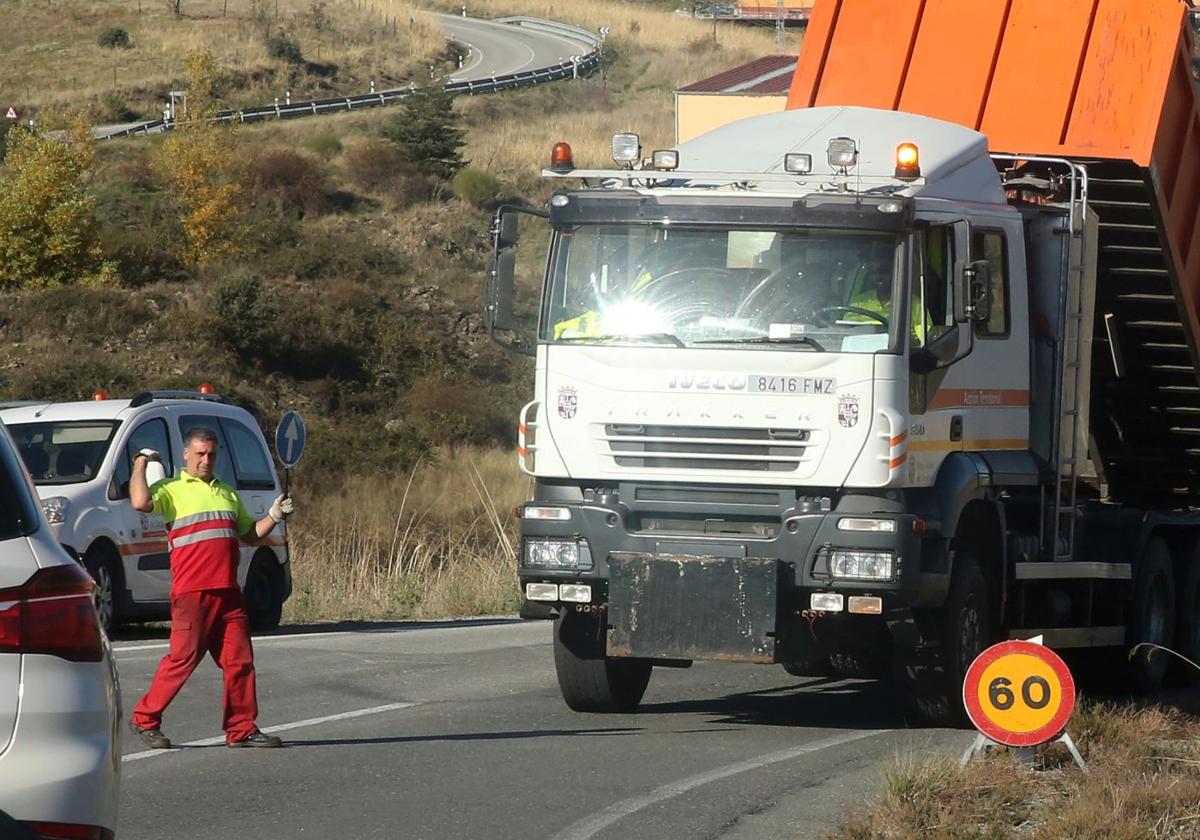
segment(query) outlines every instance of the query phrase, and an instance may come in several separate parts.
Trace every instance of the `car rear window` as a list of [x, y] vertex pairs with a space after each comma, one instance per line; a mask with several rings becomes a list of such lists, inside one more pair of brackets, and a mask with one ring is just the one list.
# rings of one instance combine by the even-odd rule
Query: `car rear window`
[[17, 457], [6, 433], [0, 427], [0, 540], [8, 540], [29, 535], [35, 531], [40, 523], [37, 507], [25, 479], [21, 462]]

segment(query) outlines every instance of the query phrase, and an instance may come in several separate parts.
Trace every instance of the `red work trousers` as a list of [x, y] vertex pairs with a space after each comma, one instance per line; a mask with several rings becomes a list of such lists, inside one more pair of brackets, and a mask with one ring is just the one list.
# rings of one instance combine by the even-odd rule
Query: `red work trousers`
[[171, 598], [170, 650], [160, 663], [149, 689], [134, 709], [131, 721], [139, 727], [149, 729], [160, 728], [164, 711], [207, 652], [221, 669], [224, 677], [224, 704], [222, 725], [228, 742], [243, 740], [256, 732], [257, 705], [254, 663], [248, 628], [248, 618], [240, 591], [235, 588], [181, 593]]

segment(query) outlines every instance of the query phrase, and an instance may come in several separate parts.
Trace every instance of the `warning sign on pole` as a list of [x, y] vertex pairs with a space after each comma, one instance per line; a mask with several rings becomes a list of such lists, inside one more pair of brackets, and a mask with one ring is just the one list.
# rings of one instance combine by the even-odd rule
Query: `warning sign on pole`
[[982, 652], [969, 667], [963, 685], [964, 704], [971, 721], [982, 734], [997, 743], [1011, 747], [1030, 747], [1055, 739], [1064, 729], [1075, 704], [1075, 686], [1069, 670], [1060, 657], [1048, 648], [1031, 642], [1014, 640], [999, 643]]
[[20, 114], [16, 107], [11, 105], [7, 107], [5, 118], [11, 121], [16, 121], [20, 119]]

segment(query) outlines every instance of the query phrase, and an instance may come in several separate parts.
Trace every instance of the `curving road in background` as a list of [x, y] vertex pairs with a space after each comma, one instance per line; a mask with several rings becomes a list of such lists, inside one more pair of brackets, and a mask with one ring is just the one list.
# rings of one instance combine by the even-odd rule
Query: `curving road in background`
[[[598, 66], [601, 36], [567, 24], [532, 18], [508, 18], [492, 21], [439, 14], [447, 38], [465, 46], [470, 50], [463, 67], [448, 78], [446, 85], [455, 93], [484, 93], [538, 84], [583, 75]], [[251, 122], [312, 116], [396, 104], [408, 94], [408, 87], [318, 100], [279, 103], [219, 113], [215, 119], [224, 122]], [[148, 122], [101, 126], [94, 129], [94, 136], [101, 140], [169, 130], [170, 125], [158, 119]]]

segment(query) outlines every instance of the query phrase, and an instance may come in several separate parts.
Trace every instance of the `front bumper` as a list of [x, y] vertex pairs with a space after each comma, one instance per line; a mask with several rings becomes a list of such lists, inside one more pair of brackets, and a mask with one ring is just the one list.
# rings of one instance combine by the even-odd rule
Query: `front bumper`
[[[601, 492], [578, 491], [579, 499], [570, 499], [562, 487], [543, 488], [529, 505], [566, 509], [562, 519], [522, 518], [519, 572], [521, 584], [583, 583], [592, 586], [591, 603], [527, 602], [526, 615], [571, 609], [608, 612], [610, 654], [640, 657], [729, 659], [744, 661], [789, 661], [800, 643], [807, 645], [816, 618], [853, 643], [857, 627], [865, 639], [886, 626], [887, 616], [914, 606], [921, 582], [922, 522], [904, 509], [902, 499], [767, 488], [724, 488], [662, 485], [624, 485]], [[891, 575], [884, 580], [836, 577], [829, 561], [839, 550], [891, 557]], [[530, 565], [529, 543], [537, 540], [578, 541], [587, 568], [557, 569]], [[891, 531], [847, 531], [838, 524], [846, 520], [885, 522]], [[848, 615], [851, 599], [869, 599], [878, 614]], [[817, 608], [813, 595], [832, 596], [847, 609]]]

